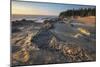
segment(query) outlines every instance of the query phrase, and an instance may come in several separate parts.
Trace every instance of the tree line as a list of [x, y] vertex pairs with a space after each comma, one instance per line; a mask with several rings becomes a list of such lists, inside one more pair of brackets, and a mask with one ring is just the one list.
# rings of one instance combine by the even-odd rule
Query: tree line
[[79, 16], [83, 17], [88, 16], [96, 16], [96, 8], [82, 8], [78, 9], [72, 9], [65, 11], [61, 12], [59, 16], [68, 17], [75, 16]]

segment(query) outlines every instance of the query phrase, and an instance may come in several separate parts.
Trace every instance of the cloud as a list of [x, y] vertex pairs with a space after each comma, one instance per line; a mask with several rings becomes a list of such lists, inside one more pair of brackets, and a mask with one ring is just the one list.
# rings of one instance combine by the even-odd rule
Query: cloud
[[54, 13], [52, 12], [51, 12], [48, 10], [42, 8], [32, 7], [20, 5], [13, 3], [12, 4], [12, 14], [18, 14], [31, 15], [52, 15]]

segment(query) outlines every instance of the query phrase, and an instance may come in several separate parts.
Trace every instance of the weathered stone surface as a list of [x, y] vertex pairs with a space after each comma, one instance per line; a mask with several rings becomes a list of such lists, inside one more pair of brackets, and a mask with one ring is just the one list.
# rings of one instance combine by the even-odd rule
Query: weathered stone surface
[[[65, 25], [65, 23], [53, 23], [55, 24], [54, 26], [56, 27], [52, 28], [51, 29], [53, 22], [52, 24], [48, 22], [46, 22], [43, 26], [39, 27], [40, 29], [38, 31], [34, 30], [34, 26], [33, 25], [29, 25], [22, 26], [23, 28], [24, 29], [19, 32], [12, 33], [11, 41], [12, 53], [11, 58], [12, 56], [12, 64], [17, 66], [18, 65], [36, 64], [41, 64], [58, 63], [72, 62], [87, 61], [94, 61], [96, 60], [95, 47], [95, 42], [90, 42], [92, 41], [87, 42], [84, 38], [77, 39], [79, 38], [73, 38], [72, 33], [74, 32], [72, 31], [77, 32], [76, 30], [70, 27], [70, 25]], [[24, 21], [26, 22], [25, 19]], [[66, 29], [67, 28], [69, 29]]]
[[13, 59], [12, 60], [16, 62], [20, 62], [25, 63], [29, 60], [29, 52], [23, 49], [23, 50], [13, 53], [12, 56]]

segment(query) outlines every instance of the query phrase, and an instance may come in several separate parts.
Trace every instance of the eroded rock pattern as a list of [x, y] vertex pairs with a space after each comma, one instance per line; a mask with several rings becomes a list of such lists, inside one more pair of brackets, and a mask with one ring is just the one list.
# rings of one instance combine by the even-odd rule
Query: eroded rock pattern
[[[83, 37], [87, 38], [86, 37], [82, 35], [82, 39], [80, 36], [80, 40], [78, 37], [76, 38], [73, 37], [73, 34], [70, 34], [73, 32], [74, 28], [70, 27], [70, 25], [68, 25], [67, 26], [71, 31], [72, 29], [71, 33], [68, 29], [66, 34], [65, 32], [64, 34], [58, 30], [61, 29], [56, 27], [60, 27], [58, 26], [62, 24], [62, 27], [67, 25], [65, 23], [57, 23], [57, 26], [56, 23], [52, 24], [48, 23], [48, 21], [46, 21], [46, 23], [42, 25], [41, 23], [41, 27], [37, 24], [34, 25], [31, 20], [31, 24], [27, 25], [26, 21], [24, 21], [26, 20], [22, 21], [26, 23], [26, 25], [22, 25], [18, 24], [19, 25], [18, 27], [15, 25], [13, 25], [17, 27], [14, 28], [19, 28], [22, 31], [17, 31], [12, 33], [11, 41], [11, 45], [12, 51], [11, 49], [12, 55], [11, 53], [12, 66], [22, 65], [33, 64], [44, 64], [59, 63], [72, 62], [89, 61], [94, 61], [96, 60], [95, 41], [91, 42], [93, 41], [85, 41], [87, 40], [83, 38]], [[37, 31], [35, 28], [35, 25], [39, 27], [40, 27]], [[74, 34], [76, 34], [76, 29], [75, 32]], [[52, 26], [53, 25], [55, 26]], [[87, 43], [84, 43], [85, 42]]]
[[[53, 37], [50, 43], [50, 47], [54, 48], [62, 52], [64, 56], [67, 56], [65, 57], [70, 59], [69, 60], [68, 62], [75, 62], [84, 61], [88, 61], [95, 60], [95, 57], [92, 55], [95, 55], [95, 52], [91, 51], [90, 53], [89, 49], [85, 49], [85, 48], [78, 44], [73, 44], [61, 42], [57, 42], [57, 39], [54, 37]], [[92, 52], [94, 53], [91, 53]]]

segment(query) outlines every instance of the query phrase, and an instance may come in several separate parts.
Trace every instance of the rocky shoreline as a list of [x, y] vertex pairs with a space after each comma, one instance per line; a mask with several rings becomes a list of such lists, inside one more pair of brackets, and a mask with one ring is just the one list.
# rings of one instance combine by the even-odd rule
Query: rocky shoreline
[[[66, 23], [62, 21], [60, 22], [59, 20], [53, 21], [55, 20], [45, 20], [43, 24], [34, 23], [33, 21], [21, 20], [23, 21], [16, 21], [16, 23], [13, 22], [12, 25], [13, 30], [14, 28], [14, 32], [12, 29], [11, 45], [12, 51], [11, 49], [12, 55], [11, 53], [12, 66], [23, 65], [28, 65], [35, 64], [33, 65], [42, 64], [61, 63], [78, 62], [91, 61], [95, 61], [96, 59], [96, 53], [95, 42], [90, 40], [91, 41], [86, 41], [87, 36], [82, 34], [82, 38], [79, 41], [79, 38], [76, 38], [72, 37], [73, 34], [71, 36], [67, 33], [71, 32], [72, 34], [73, 30], [74, 30], [72, 26], [67, 26], [70, 25], [71, 24], [66, 24]], [[55, 30], [58, 29], [59, 29], [59, 25], [66, 26], [68, 27], [66, 29], [68, 28], [72, 30], [72, 31], [70, 31], [65, 34], [60, 33], [59, 34], [60, 30]], [[15, 31], [14, 27], [15, 29], [20, 28], [18, 27], [23, 27], [22, 29]], [[39, 29], [34, 29], [36, 25], [37, 27], [38, 25]], [[72, 38], [73, 40], [70, 40], [68, 37]], [[63, 37], [62, 39], [62, 35], [67, 35]], [[76, 40], [78, 40], [78, 43], [75, 41]], [[75, 32], [73, 33], [75, 34], [77, 33]], [[82, 39], [84, 37], [86, 38], [84, 39]], [[65, 42], [63, 39], [65, 38]], [[54, 32], [58, 31], [57, 32], [57, 33]], [[91, 48], [94, 47], [93, 49]], [[21, 23], [18, 23], [19, 22]], [[69, 41], [71, 42], [68, 42]], [[94, 44], [91, 44], [92, 43]], [[90, 45], [87, 45], [88, 44]]]

